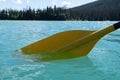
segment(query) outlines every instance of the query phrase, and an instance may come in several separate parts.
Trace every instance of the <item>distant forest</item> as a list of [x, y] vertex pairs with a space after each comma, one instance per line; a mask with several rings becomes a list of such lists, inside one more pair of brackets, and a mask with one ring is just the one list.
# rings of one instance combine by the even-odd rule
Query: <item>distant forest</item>
[[92, 8], [90, 3], [90, 5], [86, 5], [82, 7], [81, 6], [79, 7], [68, 9], [66, 9], [54, 6], [54, 8], [50, 7], [46, 7], [48, 8], [42, 10], [40, 9], [31, 9], [30, 7], [27, 9], [20, 10], [16, 10], [10, 9], [0, 10], [0, 20], [87, 20], [92, 21], [97, 20], [101, 21], [105, 20], [109, 20], [113, 21], [120, 20], [120, 11], [118, 6], [118, 8], [114, 7], [108, 7], [110, 8], [103, 6], [102, 8], [100, 4], [99, 6], [98, 3], [94, 3], [93, 5], [92, 3]]
[[36, 9], [32, 9], [29, 7], [28, 9], [18, 10], [8, 9], [4, 10], [0, 10], [0, 20], [71, 20], [72, 19], [72, 15], [71, 17], [69, 10], [66, 10], [62, 8], [57, 8], [55, 5], [54, 8], [50, 7], [46, 7], [48, 8], [42, 10], [40, 9], [34, 10]]

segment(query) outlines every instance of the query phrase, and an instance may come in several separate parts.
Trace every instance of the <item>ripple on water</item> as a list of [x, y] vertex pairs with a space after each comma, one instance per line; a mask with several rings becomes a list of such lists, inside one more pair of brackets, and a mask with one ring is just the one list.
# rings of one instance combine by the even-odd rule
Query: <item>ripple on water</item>
[[37, 65], [31, 65], [26, 64], [22, 65], [5, 65], [0, 67], [1, 71], [0, 69], [0, 77], [1, 75], [0, 80], [34, 80], [31, 78], [37, 77], [35, 78], [42, 79], [40, 78], [45, 78], [44, 75], [44, 68], [45, 66], [43, 64], [39, 65], [41, 64]]

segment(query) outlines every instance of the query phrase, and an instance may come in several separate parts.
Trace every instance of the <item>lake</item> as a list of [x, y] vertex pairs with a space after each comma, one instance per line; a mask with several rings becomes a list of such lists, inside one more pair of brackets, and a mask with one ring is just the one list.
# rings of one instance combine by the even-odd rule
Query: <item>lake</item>
[[106, 27], [117, 22], [118, 21], [16, 21], [2, 20], [4, 21], [0, 21], [0, 80], [119, 80], [120, 78], [120, 29], [113, 32], [107, 35], [100, 39], [88, 55], [86, 56], [76, 58], [60, 60], [44, 62], [38, 62], [30, 61], [22, 59], [23, 58], [18, 59], [19, 56], [14, 56], [15, 50], [17, 50], [22, 47], [35, 41], [42, 39], [58, 32], [69, 30], [94, 30]]

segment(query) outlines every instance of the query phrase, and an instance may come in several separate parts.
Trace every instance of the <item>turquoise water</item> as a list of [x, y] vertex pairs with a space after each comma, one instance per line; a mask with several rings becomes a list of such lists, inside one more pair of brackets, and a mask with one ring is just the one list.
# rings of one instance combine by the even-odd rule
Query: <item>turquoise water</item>
[[87, 21], [0, 21], [0, 80], [120, 80], [120, 50], [119, 52], [120, 46], [120, 30], [117, 30], [107, 35], [101, 39], [87, 56], [76, 58], [71, 59], [61, 60], [46, 62], [35, 62], [27, 61], [23, 59], [19, 59], [15, 56], [14, 55], [15, 50], [16, 50], [28, 44], [58, 32], [62, 31], [75, 29], [79, 30], [82, 29], [89, 30], [93, 30], [105, 27], [111, 24], [116, 23], [116, 21], [110, 22], [112, 21], [91, 21], [93, 22]]

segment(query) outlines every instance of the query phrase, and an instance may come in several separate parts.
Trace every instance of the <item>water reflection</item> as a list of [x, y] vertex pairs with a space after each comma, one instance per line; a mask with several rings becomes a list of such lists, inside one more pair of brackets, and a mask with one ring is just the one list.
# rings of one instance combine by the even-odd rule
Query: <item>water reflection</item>
[[104, 40], [112, 42], [120, 43], [120, 35], [118, 34], [109, 34], [107, 38], [104, 39]]
[[108, 35], [113, 36], [120, 37], [120, 34], [110, 34]]
[[120, 43], [120, 39], [111, 39], [107, 38], [109, 39], [104, 39], [104, 40], [112, 42]]

